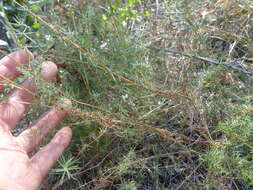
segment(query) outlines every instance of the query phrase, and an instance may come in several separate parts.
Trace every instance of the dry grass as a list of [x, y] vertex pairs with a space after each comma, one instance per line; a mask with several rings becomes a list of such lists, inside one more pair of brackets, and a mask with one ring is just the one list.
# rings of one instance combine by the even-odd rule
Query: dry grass
[[[37, 80], [42, 88], [40, 93], [47, 105], [51, 105], [63, 96], [73, 101], [74, 107], [64, 125], [72, 126], [74, 133], [72, 145], [64, 156], [67, 168], [70, 168], [71, 177], [60, 178], [61, 174], [50, 174], [49, 180], [56, 179], [55, 189], [179, 189], [251, 189], [253, 173], [246, 171], [252, 161], [252, 143], [251, 136], [245, 134], [252, 134], [250, 113], [251, 109], [252, 79], [244, 74], [222, 67], [178, 55], [168, 54], [147, 49], [148, 44], [177, 50], [224, 61], [230, 61], [236, 58], [242, 58], [237, 64], [243, 68], [252, 71], [252, 13], [251, 1], [220, 0], [216, 1], [188, 1], [184, 0], [174, 1], [157, 1], [147, 0], [135, 4], [134, 11], [150, 10], [151, 16], [147, 18], [127, 20], [127, 26], [122, 26], [120, 18], [115, 15], [105, 20], [101, 19], [110, 2], [94, 1], [76, 1], [72, 4], [66, 0], [66, 4], [56, 3], [50, 7], [47, 16], [32, 10], [24, 5], [20, 6], [45, 26], [39, 30], [40, 34], [30, 45], [40, 47], [35, 50], [41, 54], [37, 58], [54, 61], [60, 68], [57, 84], [47, 87]], [[237, 127], [241, 129], [235, 141], [234, 137]], [[37, 102], [32, 109], [39, 110]], [[67, 163], [72, 157], [75, 162]], [[51, 41], [44, 39], [50, 37]]]

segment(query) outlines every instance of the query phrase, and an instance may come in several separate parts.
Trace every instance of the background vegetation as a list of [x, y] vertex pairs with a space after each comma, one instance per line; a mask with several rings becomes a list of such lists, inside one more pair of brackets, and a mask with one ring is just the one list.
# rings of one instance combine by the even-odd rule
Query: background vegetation
[[[147, 48], [151, 45], [173, 49], [226, 62], [238, 59], [234, 64], [243, 69], [252, 70], [253, 39], [252, 16], [253, 3], [249, 0], [194, 0], [190, 1], [184, 0], [121, 0], [96, 0], [90, 1], [72, 0], [53, 1], [49, 0], [31, 1], [14, 1], [10, 0], [1, 2], [1, 9], [11, 26], [9, 30], [19, 48], [28, 48], [35, 53], [36, 59], [28, 70], [24, 71], [26, 77], [32, 75], [40, 88], [39, 99], [33, 106], [24, 120], [29, 123], [45, 110], [54, 105], [61, 97], [68, 97], [73, 103], [73, 109], [62, 125], [67, 125], [73, 128], [74, 135], [71, 145], [44, 182], [44, 189], [119, 189], [124, 190], [159, 189], [253, 189], [253, 158], [252, 77], [226, 67], [214, 65], [197, 59], [162, 52]], [[39, 65], [46, 60], [54, 61], [60, 69], [56, 83], [49, 85], [42, 82], [39, 77]]]

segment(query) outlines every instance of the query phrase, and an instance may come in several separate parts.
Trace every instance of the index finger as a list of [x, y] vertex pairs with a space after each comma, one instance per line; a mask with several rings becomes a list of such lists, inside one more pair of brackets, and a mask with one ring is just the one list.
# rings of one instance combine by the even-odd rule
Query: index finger
[[34, 155], [31, 160], [32, 162], [33, 167], [39, 171], [41, 176], [43, 179], [48, 172], [53, 166], [57, 160], [70, 143], [72, 135], [72, 132], [70, 128], [68, 127], [64, 127], [59, 131], [51, 141], [49, 144], [48, 144], [41, 150]]
[[33, 57], [32, 53], [27, 50], [20, 50], [15, 52], [14, 52], [5, 56], [5, 57], [0, 60], [0, 91], [1, 93], [4, 89], [4, 87], [3, 83], [5, 78], [12, 79], [13, 79], [20, 75], [21, 73], [18, 69], [17, 67], [29, 64], [29, 63], [33, 58]]

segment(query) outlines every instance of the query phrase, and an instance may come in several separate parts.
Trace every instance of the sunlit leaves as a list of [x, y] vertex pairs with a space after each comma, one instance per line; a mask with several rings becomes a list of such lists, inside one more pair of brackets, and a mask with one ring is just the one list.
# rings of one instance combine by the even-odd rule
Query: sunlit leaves
[[122, 23], [124, 25], [126, 21], [130, 20], [134, 20], [138, 17], [147, 17], [151, 16], [151, 15], [150, 11], [140, 8], [140, 4], [142, 0], [128, 0], [124, 3], [120, 2], [121, 1], [116, 0], [115, 3], [110, 5], [107, 10], [108, 10], [107, 16], [106, 14], [103, 14], [103, 20], [107, 20], [109, 16], [110, 17], [117, 17]]

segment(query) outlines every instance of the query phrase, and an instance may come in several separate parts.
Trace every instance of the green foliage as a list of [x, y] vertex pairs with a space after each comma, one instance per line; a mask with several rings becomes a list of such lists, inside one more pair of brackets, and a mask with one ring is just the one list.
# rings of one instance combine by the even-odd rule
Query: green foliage
[[[247, 181], [251, 186], [253, 183], [253, 170], [252, 166], [253, 156], [253, 127], [252, 129], [253, 121], [251, 113], [245, 112], [244, 113], [245, 109], [242, 110], [238, 109], [239, 113], [242, 112], [240, 115], [236, 114], [233, 115], [231, 120], [228, 121], [219, 125], [218, 130], [223, 131], [224, 133], [224, 138], [223, 142], [218, 143], [209, 151], [204, 160], [207, 162], [209, 170], [210, 175], [213, 175], [227, 177], [235, 177], [242, 180]], [[251, 104], [247, 104], [247, 108], [248, 106]]]
[[137, 190], [138, 189], [136, 185], [135, 181], [128, 181], [122, 184], [121, 185], [119, 188], [119, 190]]
[[[151, 16], [151, 15], [150, 11], [146, 10], [143, 10], [143, 8], [138, 7], [138, 3], [142, 3], [140, 2], [144, 0], [128, 0], [124, 3], [123, 3], [118, 0], [116, 0], [114, 4], [110, 4], [107, 10], [107, 14], [103, 14], [102, 17], [105, 22], [108, 18], [109, 17], [116, 17], [123, 23], [121, 24], [126, 24], [126, 21], [130, 20], [134, 20], [138, 17], [137, 16], [143, 17], [147, 17]], [[142, 10], [139, 10], [140, 9]]]
[[15, 36], [16, 34], [16, 40], [20, 45], [24, 45], [32, 41], [36, 36], [40, 36], [40, 34], [38, 30], [41, 28], [41, 23], [29, 13], [19, 7], [19, 3], [21, 5], [25, 5], [32, 11], [37, 14], [43, 13], [42, 9], [48, 7], [52, 4], [50, 0], [42, 0], [38, 1], [28, 0], [7, 0], [2, 2], [3, 11], [5, 11], [3, 13], [7, 19], [12, 25], [14, 30], [16, 31]]
[[61, 175], [60, 180], [60, 184], [61, 184], [65, 181], [63, 180], [69, 179], [76, 180], [74, 176], [73, 177], [73, 173], [79, 169], [81, 168], [78, 165], [78, 161], [74, 158], [70, 158], [66, 159], [65, 157], [61, 157], [58, 161], [58, 164], [59, 166], [52, 170], [52, 173], [56, 174], [60, 174]]
[[[33, 77], [38, 87], [40, 99], [34, 103], [28, 115], [29, 119], [38, 119], [38, 114], [44, 111], [41, 105], [47, 108], [53, 106], [63, 97], [72, 100], [73, 107], [67, 119], [62, 124], [73, 128], [73, 140], [66, 154], [60, 159], [56, 169], [52, 170], [52, 175], [60, 176], [57, 186], [79, 189], [177, 189], [199, 189], [211, 186], [215, 188], [223, 187], [229, 184], [242, 182], [243, 187], [249, 187], [252, 182], [252, 120], [251, 115], [252, 79], [240, 73], [234, 72], [229, 69], [178, 56], [157, 53], [144, 48], [151, 43], [164, 47], [171, 47], [203, 56], [214, 57], [221, 55], [223, 59], [233, 59], [227, 52], [215, 52], [210, 45], [210, 36], [219, 35], [225, 39], [235, 35], [232, 29], [236, 28], [236, 23], [233, 28], [227, 29], [232, 21], [237, 23], [237, 14], [240, 10], [236, 3], [232, 4], [230, 15], [226, 16], [225, 7], [230, 5], [229, 1], [212, 2], [195, 0], [190, 2], [184, 0], [174, 1], [143, 1], [139, 0], [113, 1], [94, 0], [93, 2], [65, 0], [60, 2], [44, 1], [24, 3], [15, 16], [13, 25], [21, 47], [26, 46], [36, 52], [37, 56], [28, 69], [22, 70], [26, 77]], [[55, 84], [45, 83], [40, 77], [40, 63], [46, 60], [55, 62], [60, 70]], [[235, 40], [250, 42], [242, 36], [248, 32], [237, 30]], [[247, 24], [249, 16], [242, 15]], [[242, 62], [244, 68], [251, 66]], [[248, 12], [244, 6], [243, 14]], [[218, 3], [228, 3], [223, 6]], [[221, 13], [222, 18], [217, 19]], [[33, 114], [34, 109], [37, 113]]]
[[129, 172], [130, 167], [133, 161], [134, 162], [136, 160], [136, 156], [134, 151], [130, 151], [122, 160], [117, 167], [117, 169], [119, 173], [119, 175], [123, 175], [127, 173], [128, 172]]

